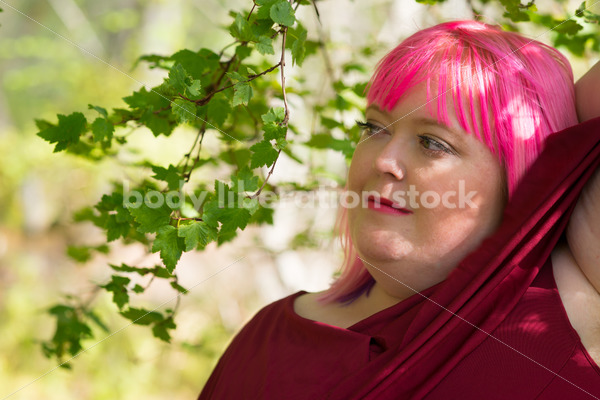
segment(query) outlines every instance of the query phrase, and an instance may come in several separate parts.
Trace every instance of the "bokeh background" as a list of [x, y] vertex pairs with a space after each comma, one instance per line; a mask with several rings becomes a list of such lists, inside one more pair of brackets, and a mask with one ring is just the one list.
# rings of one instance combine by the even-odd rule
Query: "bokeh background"
[[[0, 399], [195, 399], [231, 336], [263, 305], [299, 290], [317, 291], [326, 288], [343, 257], [332, 235], [336, 208], [291, 198], [282, 200], [276, 207], [274, 226], [247, 229], [234, 242], [218, 247], [211, 245], [203, 253], [186, 253], [177, 266], [181, 284], [191, 291], [180, 299], [177, 326], [171, 345], [158, 341], [145, 327], [133, 326], [118, 314], [108, 294], [93, 289], [108, 280], [111, 272], [106, 264], [152, 265], [160, 260], [142, 247], [111, 244], [110, 252], [82, 264], [67, 255], [68, 246], [101, 244], [104, 234], [89, 224], [75, 224], [71, 215], [81, 207], [97, 203], [112, 181], [126, 179], [118, 162], [95, 163], [64, 154], [52, 154], [52, 147], [36, 136], [35, 118], [56, 121], [56, 115], [86, 110], [89, 102], [107, 108], [124, 106], [122, 98], [141, 87], [141, 82], [153, 86], [160, 83], [165, 74], [134, 63], [141, 54], [170, 54], [180, 49], [207, 47], [217, 51], [231, 41], [223, 27], [232, 23], [227, 11], [250, 8], [250, 0], [0, 0], [0, 5], [0, 95]], [[327, 89], [330, 78], [341, 73], [339, 66], [354, 59], [370, 69], [389, 47], [417, 29], [445, 20], [473, 17], [467, 1], [449, 0], [440, 7], [430, 8], [412, 1], [369, 0], [365, 1], [319, 0], [320, 23], [310, 7], [303, 7], [299, 16], [312, 36], [327, 42], [328, 60], [318, 54], [299, 72], [289, 68], [291, 79], [301, 79], [315, 96], [291, 97], [292, 122], [309, 133], [314, 116], [310, 106], [317, 97], [334, 95]], [[90, 349], [73, 361], [71, 370], [56, 369], [57, 361], [43, 357], [40, 343], [53, 337], [54, 322], [46, 311], [56, 303], [68, 302], [70, 295], [93, 303], [110, 331], [94, 330], [94, 338], [83, 344]], [[131, 139], [146, 157], [167, 164], [186, 150], [193, 135], [181, 128], [168, 141]], [[340, 153], [326, 151], [319, 155], [331, 177], [324, 199], [343, 185], [347, 165]], [[147, 307], [174, 306], [174, 291], [158, 282], [135, 302]], [[285, 158], [278, 165], [273, 180], [307, 180], [307, 170]], [[591, 56], [574, 60], [575, 76], [580, 76], [596, 60]], [[546, 2], [538, 6], [576, 8], [577, 2]], [[357, 50], [371, 45], [373, 55], [366, 57]], [[543, 35], [538, 40], [549, 42]]]

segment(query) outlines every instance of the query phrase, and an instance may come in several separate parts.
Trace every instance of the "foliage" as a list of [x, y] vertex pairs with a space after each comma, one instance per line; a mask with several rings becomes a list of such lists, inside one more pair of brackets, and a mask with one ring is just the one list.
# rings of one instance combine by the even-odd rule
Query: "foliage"
[[[168, 343], [174, 328], [177, 306], [162, 312], [131, 306], [130, 299], [148, 288], [136, 282], [136, 277], [149, 276], [168, 281], [176, 294], [186, 294], [178, 282], [176, 265], [184, 252], [203, 250], [212, 243], [219, 245], [231, 241], [248, 226], [272, 223], [273, 210], [261, 200], [264, 191], [280, 192], [285, 183], [273, 184], [269, 180], [279, 159], [285, 156], [301, 164], [306, 162], [298, 149], [334, 149], [350, 160], [356, 143], [359, 128], [346, 126], [340, 116], [358, 112], [363, 104], [358, 99], [366, 87], [366, 69], [363, 64], [353, 61], [342, 66], [342, 78], [331, 80], [334, 97], [314, 106], [321, 116], [316, 130], [307, 134], [294, 126], [288, 94], [304, 95], [300, 79], [291, 82], [287, 60], [298, 67], [319, 51], [327, 52], [327, 45], [316, 33], [314, 38], [298, 18], [300, 7], [316, 10], [317, 3], [304, 0], [255, 0], [249, 10], [230, 13], [231, 22], [227, 29], [233, 41], [223, 49], [181, 50], [171, 55], [143, 55], [137, 62], [166, 73], [163, 82], [154, 88], [142, 87], [123, 99], [127, 107], [108, 110], [96, 104], [67, 115], [58, 115], [57, 122], [37, 120], [38, 136], [54, 146], [54, 152], [65, 152], [97, 162], [115, 160], [128, 148], [131, 129], [142, 132], [150, 139], [174, 136], [176, 129], [195, 130], [194, 138], [184, 156], [166, 166], [147, 160], [130, 164], [143, 178], [127, 189], [117, 183], [93, 206], [82, 209], [74, 216], [77, 222], [89, 221], [106, 232], [106, 241], [93, 246], [70, 246], [69, 256], [84, 263], [96, 253], [109, 251], [108, 244], [117, 241], [127, 244], [140, 243], [153, 253], [159, 253], [163, 264], [152, 266], [109, 265], [113, 272], [111, 279], [98, 287], [111, 294], [120, 315], [133, 323], [151, 327], [154, 336]], [[600, 17], [585, 8], [585, 2], [570, 16], [539, 12], [534, 1], [524, 4], [518, 0], [468, 1], [476, 19], [486, 12], [502, 12], [505, 28], [517, 30], [525, 22], [553, 29], [553, 44], [566, 48], [576, 55], [598, 50], [597, 26]], [[82, 350], [82, 341], [92, 337], [91, 324], [106, 327], [93, 311], [92, 304], [59, 304], [48, 310], [56, 319], [56, 333], [51, 340], [43, 344], [44, 354], [61, 360]], [[207, 135], [218, 139], [219, 150], [211, 154], [202, 146]], [[211, 167], [226, 172], [211, 185], [204, 177]], [[416, 0], [434, 7], [444, 0]], [[317, 184], [302, 187], [292, 182], [299, 190], [313, 190]], [[357, 72], [360, 77], [359, 82], [344, 78]], [[347, 135], [343, 138], [331, 133], [340, 131]], [[366, 48], [362, 54], [371, 55]]]

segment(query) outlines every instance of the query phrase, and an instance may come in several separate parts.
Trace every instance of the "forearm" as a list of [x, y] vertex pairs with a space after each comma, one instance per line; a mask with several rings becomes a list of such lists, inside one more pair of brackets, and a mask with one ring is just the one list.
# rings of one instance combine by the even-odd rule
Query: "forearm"
[[579, 121], [582, 122], [596, 117], [600, 117], [600, 62], [598, 62], [583, 76], [575, 83], [576, 107]]

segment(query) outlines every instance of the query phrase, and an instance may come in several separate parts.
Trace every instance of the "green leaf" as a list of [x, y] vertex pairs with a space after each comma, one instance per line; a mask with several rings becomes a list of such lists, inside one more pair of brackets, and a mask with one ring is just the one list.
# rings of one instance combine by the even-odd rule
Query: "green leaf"
[[522, 5], [520, 0], [500, 0], [500, 3], [505, 7], [506, 11], [503, 16], [510, 19], [514, 22], [518, 22], [529, 21], [531, 16], [522, 10], [526, 10], [535, 7], [534, 2], [528, 3], [528, 5]]
[[[172, 210], [164, 203], [158, 207], [155, 206], [158, 204], [151, 203], [150, 200], [155, 202], [154, 196], [148, 196], [153, 192], [148, 192], [145, 197], [145, 201], [138, 207], [129, 206], [128, 209], [131, 214], [139, 225], [137, 230], [142, 233], [151, 233], [158, 232], [159, 229], [169, 224]], [[156, 194], [162, 196], [158, 191]]]
[[88, 104], [88, 109], [92, 109], [96, 111], [104, 117], [104, 118], [108, 118], [108, 113], [106, 109], [101, 107], [92, 105], [93, 104]]
[[277, 140], [285, 138], [287, 131], [287, 127], [269, 123], [263, 126], [264, 135], [264, 139], [269, 141], [273, 139]]
[[278, 0], [257, 0], [255, 3], [260, 6], [256, 12], [256, 18], [260, 20], [264, 20], [267, 19], [271, 20], [270, 12], [271, 8]]
[[152, 253], [160, 252], [160, 256], [165, 266], [170, 273], [172, 273], [176, 266], [178, 261], [180, 258], [185, 247], [185, 241], [179, 237], [177, 228], [170, 225], [167, 225], [160, 228], [152, 247]]
[[173, 275], [165, 268], [158, 265], [151, 270], [151, 271], [157, 278], [161, 278], [166, 279], [171, 278]]
[[148, 63], [151, 70], [156, 68], [170, 70], [170, 68], [168, 65], [169, 57], [153, 54], [148, 55], [144, 55], [138, 58], [135, 62], [133, 68], [136, 68], [139, 63], [143, 61]]
[[252, 215], [257, 211], [260, 206], [257, 198], [244, 198], [243, 201], [243, 208], [245, 209]]
[[177, 52], [170, 57], [174, 62], [181, 64], [185, 71], [194, 79], [201, 79], [205, 72], [216, 70], [219, 66], [219, 56], [207, 49], [203, 49], [198, 52], [195, 52], [185, 49]]
[[246, 43], [244, 41], [243, 43], [237, 46], [235, 52], [236, 55], [240, 61], [245, 59], [250, 56], [252, 52], [252, 48], [248, 47]]
[[568, 20], [560, 21], [554, 26], [554, 31], [565, 34], [570, 35], [576, 35], [579, 31], [583, 29], [583, 28], [580, 24], [575, 21], [571, 19]]
[[553, 43], [554, 47], [564, 46], [568, 48], [570, 52], [577, 56], [581, 57], [584, 55], [587, 41], [593, 38], [594, 34], [589, 35], [579, 35], [571, 37], [564, 35], [558, 35]]
[[103, 226], [107, 233], [107, 241], [110, 242], [119, 239], [120, 237], [127, 238], [130, 228], [129, 222], [119, 222], [118, 216], [114, 214], [111, 214], [107, 216], [104, 226]]
[[237, 232], [234, 230], [230, 230], [226, 231], [223, 231], [219, 232], [219, 236], [217, 242], [219, 246], [223, 244], [224, 243], [231, 241], [237, 236]]
[[187, 86], [186, 81], [187, 77], [187, 73], [183, 67], [180, 63], [176, 63], [171, 69], [168, 76], [168, 83], [179, 93], [183, 94]]
[[189, 290], [185, 288], [177, 283], [178, 282], [173, 281], [170, 283], [172, 288], [173, 288], [179, 292], [183, 294], [187, 293], [188, 291]]
[[274, 149], [269, 140], [264, 140], [257, 143], [250, 147], [250, 150], [253, 152], [251, 158], [251, 167], [252, 169], [264, 166], [270, 167], [274, 163], [278, 156], [278, 151]]
[[296, 37], [292, 45], [291, 54], [292, 52], [292, 63], [301, 66], [306, 55], [305, 48], [305, 44], [307, 37], [307, 32], [305, 28], [300, 25], [296, 31]]
[[165, 268], [158, 265], [152, 268], [145, 268], [133, 267], [123, 263], [119, 266], [112, 264], [108, 264], [112, 269], [119, 272], [134, 273], [144, 276], [150, 273], [158, 278], [169, 279], [173, 277], [169, 271]]
[[258, 190], [258, 177], [254, 175], [250, 169], [246, 166], [238, 171], [237, 174], [231, 176], [232, 182], [231, 190], [238, 193], [243, 192], [252, 192]]
[[137, 284], [133, 287], [132, 291], [138, 294], [143, 293], [145, 290], [145, 288], [138, 284]]
[[124, 97], [123, 100], [133, 109], [144, 109], [157, 110], [168, 107], [170, 103], [168, 99], [160, 95], [156, 90], [152, 90], [148, 91], [144, 86], [139, 91], [135, 92], [130, 96]]
[[254, 223], [259, 225], [266, 224], [273, 225], [273, 221], [274, 209], [271, 207], [262, 207], [259, 202], [259, 207], [252, 215], [251, 219], [248, 223]]
[[138, 273], [139, 275], [143, 276], [149, 273], [153, 269], [149, 268], [143, 268], [133, 267], [123, 263], [119, 266], [113, 264], [109, 264], [110, 267], [114, 270], [120, 272], [134, 273]]
[[117, 275], [112, 275], [110, 282], [105, 285], [99, 286], [106, 290], [113, 293], [113, 301], [121, 310], [124, 305], [128, 303], [129, 299], [128, 291], [127, 286], [130, 282], [129, 278]]
[[272, 5], [270, 9], [270, 16], [273, 21], [281, 25], [288, 26], [292, 26], [296, 20], [294, 11], [292, 7], [288, 1], [284, 0], [280, 0]]
[[586, 23], [589, 23], [600, 24], [600, 15], [597, 14], [587, 9], [587, 6], [586, 1], [583, 1], [576, 11], [576, 15], [583, 18]]
[[90, 247], [86, 246], [69, 246], [67, 249], [67, 255], [77, 261], [81, 263], [86, 262], [90, 260], [92, 256], [90, 251]]
[[179, 189], [179, 186], [182, 181], [181, 176], [178, 170], [174, 165], [170, 164], [168, 169], [158, 166], [153, 166], [152, 170], [155, 174], [153, 178], [164, 181], [168, 183], [168, 188], [171, 190], [175, 190]]
[[202, 221], [198, 221], [187, 225], [183, 225], [179, 227], [178, 234], [179, 237], [184, 238], [185, 242], [185, 251], [190, 251], [198, 247], [203, 248], [209, 243], [217, 239], [217, 229], [208, 225]]
[[155, 323], [152, 329], [153, 335], [157, 338], [169, 343], [171, 338], [169, 332], [171, 330], [176, 329], [176, 325], [174, 322], [172, 316], [161, 321]]
[[217, 180], [215, 183], [215, 196], [204, 205], [202, 220], [210, 226], [216, 227], [217, 221], [222, 223], [219, 235], [219, 242], [221, 239], [221, 234], [226, 231], [234, 231], [238, 228], [244, 229], [246, 226], [251, 216], [249, 212], [243, 206], [243, 201], [240, 197], [237, 192], [232, 191], [226, 184]]
[[272, 123], [278, 123], [282, 122], [285, 117], [285, 109], [282, 107], [277, 107], [275, 108], [271, 108], [267, 113], [262, 115], [261, 118], [265, 124]]
[[250, 24], [248, 22], [244, 16], [239, 13], [235, 13], [235, 20], [229, 29], [230, 33], [233, 37], [238, 39], [242, 42], [247, 42], [252, 40], [253, 36]]
[[326, 128], [329, 129], [339, 128], [343, 128], [343, 124], [337, 120], [321, 116], [320, 119], [321, 124]]
[[330, 149], [342, 152], [345, 156], [351, 156], [354, 151], [354, 146], [350, 140], [341, 140], [333, 138], [331, 135], [325, 134], [314, 134], [311, 138], [305, 145], [315, 148], [324, 149]]
[[253, 93], [252, 88], [248, 82], [239, 82], [234, 85], [234, 95], [232, 104], [234, 107], [241, 104], [246, 106], [252, 97]]
[[215, 96], [209, 103], [207, 107], [207, 116], [209, 120], [213, 121], [215, 125], [220, 126], [224, 124], [232, 109], [229, 101], [224, 98]]
[[230, 71], [232, 72], [227, 72], [226, 75], [233, 83], [236, 83], [246, 81], [247, 78], [240, 74], [239, 72], [235, 71]]
[[87, 122], [83, 114], [78, 111], [67, 116], [58, 114], [58, 126], [51, 126], [37, 133], [38, 136], [50, 143], [56, 143], [54, 152], [62, 151], [79, 142], [81, 134], [85, 133]]
[[[142, 193], [127, 193], [125, 198], [121, 193], [115, 192], [110, 195], [104, 195], [99, 203], [94, 208], [100, 212], [100, 217], [96, 217], [93, 212], [87, 219], [92, 221], [96, 225], [106, 230], [107, 234], [107, 241], [112, 241], [122, 237], [128, 237], [131, 227], [134, 221], [133, 217], [125, 207], [126, 204], [136, 205], [138, 199], [140, 205], [143, 200]], [[134, 195], [137, 195], [136, 203], [130, 202]]]
[[101, 142], [105, 140], [111, 141], [113, 136], [114, 130], [114, 126], [107, 119], [98, 117], [94, 121], [91, 127], [93, 134], [94, 138], [94, 142]]
[[104, 332], [109, 333], [110, 331], [108, 328], [104, 323], [97, 315], [97, 314], [92, 311], [86, 311], [85, 314], [89, 319], [95, 323], [98, 327], [104, 331]]
[[161, 133], [167, 136], [172, 132], [173, 128], [172, 124], [166, 119], [157, 115], [150, 109], [146, 109], [146, 110], [140, 119], [140, 122], [147, 126], [152, 132], [155, 137], [159, 136]]
[[263, 55], [271, 54], [275, 54], [274, 49], [272, 43], [273, 40], [270, 37], [266, 36], [261, 36], [257, 42], [256, 44], [256, 48], [259, 53]]
[[68, 353], [74, 356], [82, 350], [81, 340], [92, 337], [92, 332], [90, 328], [80, 317], [79, 311], [72, 307], [60, 304], [55, 306], [47, 311], [56, 318], [56, 330], [51, 342], [46, 342], [42, 344], [45, 355], [48, 356], [54, 355], [60, 360], [64, 355]]
[[186, 93], [189, 93], [190, 97], [197, 97], [201, 95], [202, 84], [200, 80], [193, 80], [190, 85], [189, 84], [186, 88]]
[[196, 118], [196, 105], [188, 101], [181, 99], [176, 99], [172, 106], [172, 111], [177, 120], [181, 123], [189, 122], [193, 122]]
[[243, 230], [247, 225], [250, 219], [251, 215], [247, 209], [243, 208], [236, 208], [232, 207], [223, 209], [219, 218], [220, 222], [222, 223], [221, 230], [219, 234], [229, 231], [234, 231], [239, 228]]
[[149, 325], [158, 322], [163, 321], [163, 317], [160, 313], [139, 308], [130, 308], [119, 313], [131, 321], [135, 324], [140, 325]]
[[278, 138], [276, 141], [275, 147], [277, 150], [281, 150], [285, 149], [288, 143], [284, 138]]

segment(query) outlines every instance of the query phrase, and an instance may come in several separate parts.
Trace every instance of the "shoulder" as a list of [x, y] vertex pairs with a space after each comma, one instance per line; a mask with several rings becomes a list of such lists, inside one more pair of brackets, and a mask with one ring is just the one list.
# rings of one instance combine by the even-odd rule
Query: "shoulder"
[[294, 313], [294, 304], [296, 299], [303, 296], [306, 292], [300, 291], [266, 305], [255, 314], [244, 326], [240, 332], [241, 333], [251, 328], [259, 326], [270, 325], [277, 321], [281, 322], [284, 319], [292, 317]]

